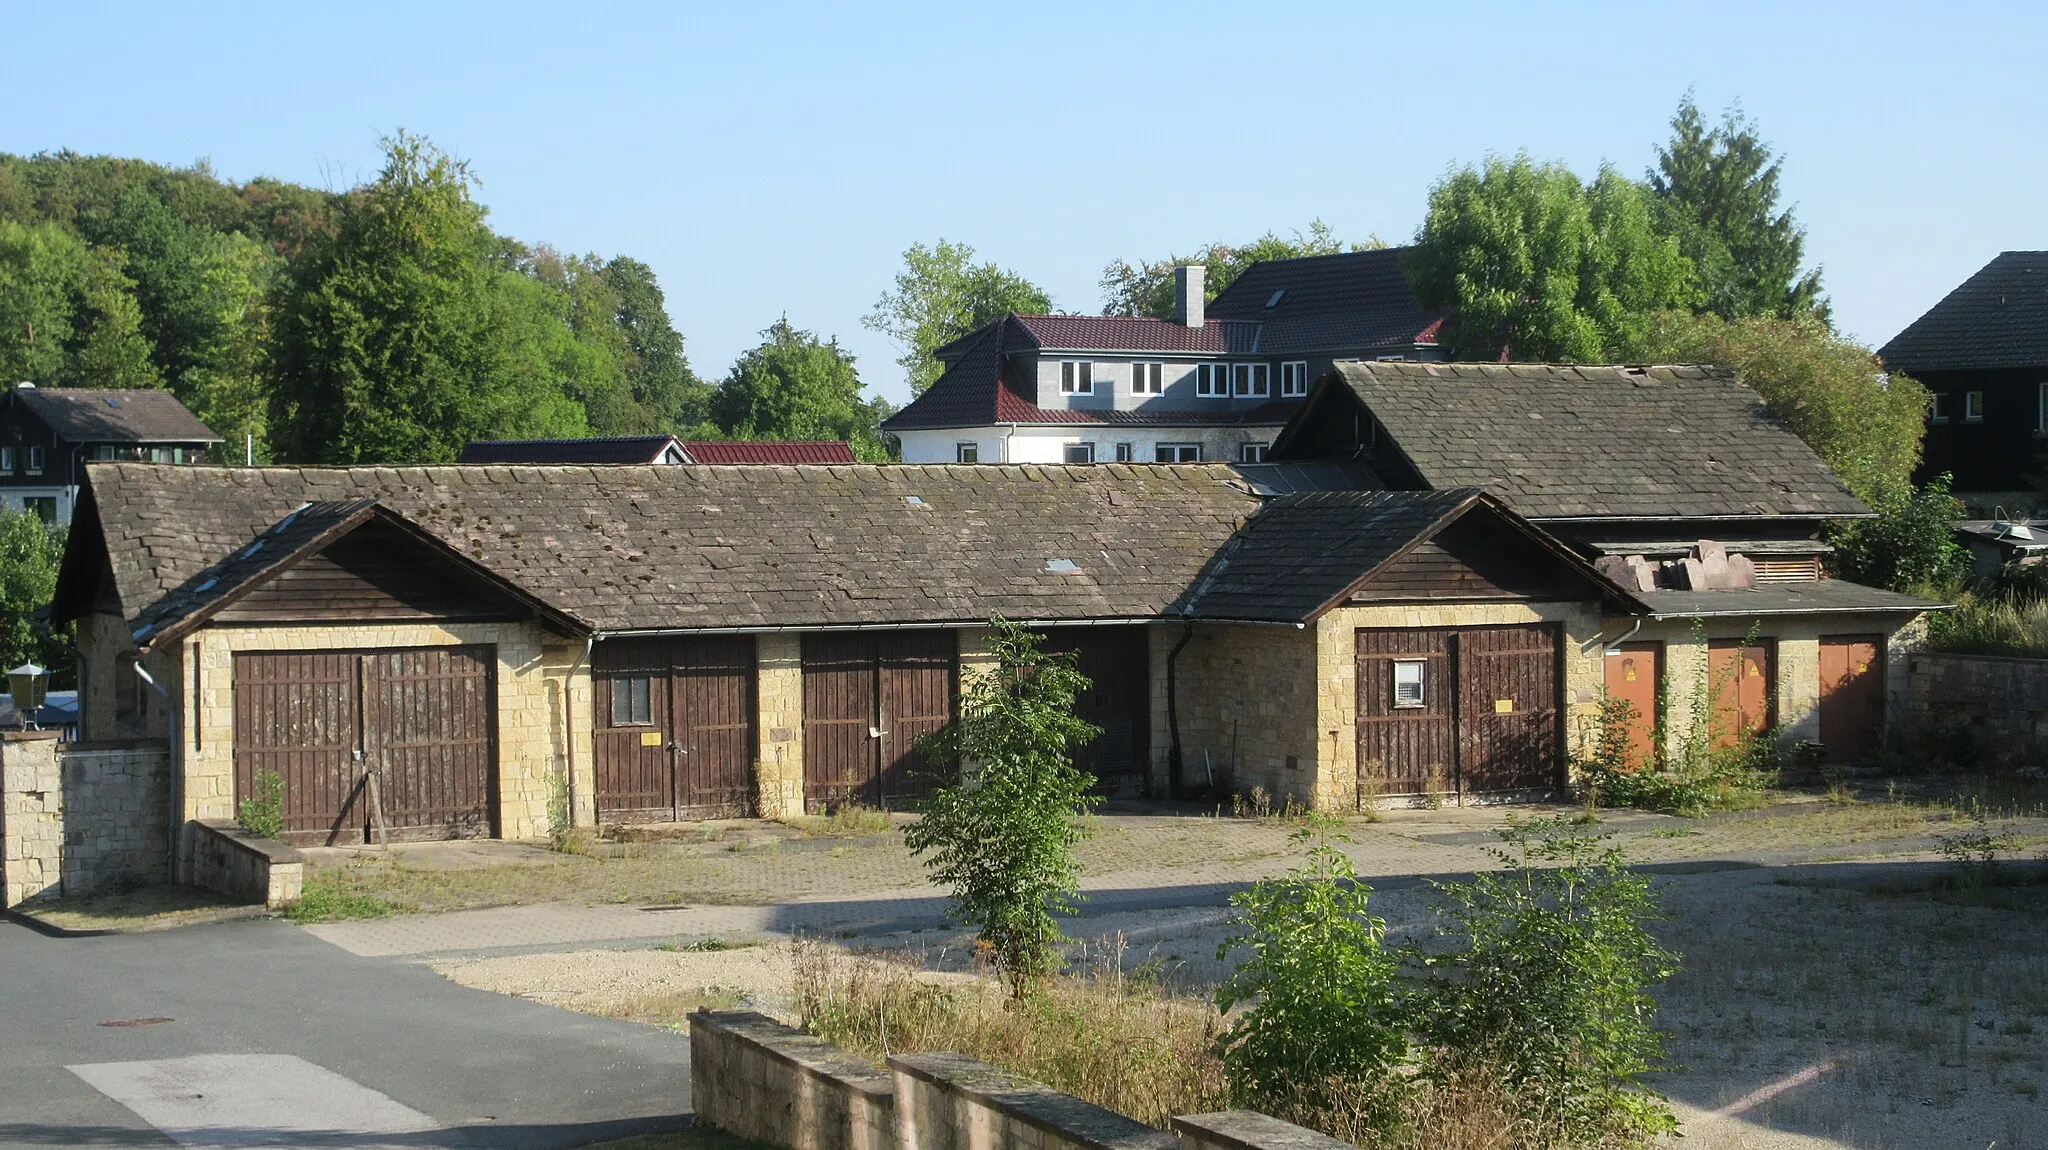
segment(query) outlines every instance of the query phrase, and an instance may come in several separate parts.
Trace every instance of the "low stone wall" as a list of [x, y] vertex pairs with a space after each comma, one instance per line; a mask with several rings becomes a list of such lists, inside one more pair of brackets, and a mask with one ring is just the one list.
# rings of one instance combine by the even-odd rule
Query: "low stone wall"
[[1916, 734], [1948, 744], [1967, 744], [1967, 752], [1982, 756], [1989, 766], [2005, 769], [2048, 767], [2048, 660], [1917, 651], [1909, 656], [1908, 689], [1910, 722]]
[[274, 840], [258, 837], [229, 822], [194, 821], [187, 826], [189, 858], [188, 884], [209, 889], [244, 902], [261, 903], [275, 910], [294, 905], [303, 899], [304, 857], [297, 849]]
[[787, 1150], [895, 1150], [897, 1139], [891, 1075], [837, 1047], [757, 1013], [744, 1011], [698, 1012], [691, 1014], [691, 1078], [696, 1121], [747, 1139]]
[[1124, 1116], [957, 1054], [904, 1054], [888, 1059], [896, 1083], [898, 1141], [905, 1150], [1178, 1150], [1179, 1139]]
[[1207, 1114], [1177, 1117], [1172, 1121], [1183, 1150], [1348, 1150], [1350, 1144], [1255, 1111], [1237, 1110]]
[[149, 740], [60, 747], [51, 732], [10, 732], [0, 739], [0, 837], [4, 840], [5, 906], [38, 898], [79, 896], [115, 888], [163, 883], [169, 881], [169, 754], [164, 743]]

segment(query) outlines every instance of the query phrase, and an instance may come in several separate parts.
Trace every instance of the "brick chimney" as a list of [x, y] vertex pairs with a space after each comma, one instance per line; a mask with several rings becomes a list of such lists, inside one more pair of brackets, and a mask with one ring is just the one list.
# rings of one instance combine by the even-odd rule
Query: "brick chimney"
[[1176, 300], [1175, 321], [1183, 326], [1199, 329], [1204, 325], [1204, 283], [1206, 269], [1204, 265], [1186, 265], [1175, 268]]

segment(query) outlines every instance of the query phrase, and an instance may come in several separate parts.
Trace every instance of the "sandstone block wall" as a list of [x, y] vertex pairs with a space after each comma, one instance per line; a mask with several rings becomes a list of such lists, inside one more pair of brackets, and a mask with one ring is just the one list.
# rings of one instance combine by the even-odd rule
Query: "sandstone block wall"
[[286, 844], [253, 836], [235, 824], [218, 822], [196, 822], [187, 829], [191, 858], [187, 882], [248, 903], [260, 903], [276, 910], [300, 902], [303, 894], [304, 855]]
[[1179, 1139], [1126, 1117], [958, 1054], [904, 1054], [888, 1059], [895, 1081], [897, 1140], [902, 1150], [1178, 1150]]
[[801, 636], [792, 632], [756, 636], [757, 680], [757, 729], [759, 744], [755, 762], [759, 812], [763, 818], [779, 819], [804, 814], [804, 727]]
[[1951, 735], [1983, 757], [1985, 765], [2007, 770], [2048, 766], [2048, 660], [1921, 652], [1906, 657], [1910, 697], [1908, 720], [1914, 729], [1933, 735]]
[[168, 881], [170, 829], [168, 750], [151, 742], [62, 748], [52, 732], [10, 732], [0, 739], [0, 865], [4, 865], [4, 906], [42, 897], [74, 897], [106, 890]]
[[782, 1150], [896, 1150], [894, 1084], [886, 1072], [830, 1044], [755, 1012], [700, 1012], [691, 1015], [691, 1085], [697, 1122]]

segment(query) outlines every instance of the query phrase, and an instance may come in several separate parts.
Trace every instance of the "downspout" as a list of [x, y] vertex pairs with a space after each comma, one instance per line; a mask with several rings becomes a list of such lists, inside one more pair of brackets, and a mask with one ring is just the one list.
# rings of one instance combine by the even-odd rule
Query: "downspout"
[[1639, 633], [1646, 621], [1646, 617], [1638, 616], [1633, 626], [1630, 630], [1604, 646], [1603, 654], [1620, 654], [1622, 645]]
[[151, 676], [139, 658], [130, 665], [138, 677], [169, 704], [171, 760], [169, 764], [168, 861], [171, 881], [175, 884], [180, 876], [181, 865], [183, 788], [182, 779], [184, 762], [182, 710], [181, 701], [173, 699], [172, 694]]

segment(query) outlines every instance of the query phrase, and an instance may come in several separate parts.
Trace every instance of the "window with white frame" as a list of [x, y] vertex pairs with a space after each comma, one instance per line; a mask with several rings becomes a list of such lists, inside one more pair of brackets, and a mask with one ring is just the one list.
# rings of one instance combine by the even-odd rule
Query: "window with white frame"
[[1132, 364], [1131, 394], [1135, 396], [1157, 396], [1163, 394], [1163, 363], [1153, 362], [1147, 363], [1141, 362]]
[[1228, 397], [1230, 393], [1230, 371], [1231, 365], [1223, 363], [1205, 363], [1198, 367], [1196, 393], [1198, 397], [1210, 397], [1221, 398]]
[[0, 474], [12, 475], [15, 469], [15, 449], [11, 447], [0, 447]]
[[1200, 462], [1200, 445], [1193, 443], [1160, 443], [1155, 446], [1155, 461], [1161, 463], [1189, 463]]
[[1233, 365], [1234, 394], [1240, 397], [1267, 397], [1270, 393], [1269, 364], [1260, 363], [1242, 363]]
[[1092, 442], [1066, 443], [1063, 448], [1063, 462], [1067, 464], [1093, 464], [1095, 460], [1095, 444]]
[[26, 459], [26, 472], [31, 475], [39, 475], [44, 471], [45, 449], [40, 446], [31, 446], [27, 448]]
[[1425, 676], [1426, 660], [1395, 660], [1393, 664], [1393, 691], [1392, 706], [1397, 709], [1413, 709], [1426, 707]]
[[1266, 462], [1269, 446], [1264, 444], [1246, 443], [1240, 445], [1240, 463], [1262, 463]]
[[1127, 463], [1134, 461], [1134, 445], [1129, 442], [1120, 442], [1115, 444], [1114, 457], [1117, 462]]
[[1301, 397], [1306, 395], [1308, 382], [1306, 361], [1290, 361], [1281, 363], [1281, 397]]
[[978, 463], [978, 442], [970, 441], [964, 441], [956, 444], [956, 463], [971, 464]]
[[[1948, 392], [1936, 392], [1931, 394], [1931, 404], [1929, 414], [1929, 422], [1937, 424], [1944, 424], [1948, 422]], [[2048, 385], [2044, 385], [2044, 427], [2048, 427]]]
[[1093, 395], [1093, 363], [1089, 361], [1062, 361], [1061, 366], [1061, 393], [1073, 395]]
[[1965, 397], [1963, 418], [1965, 423], [1973, 423], [1982, 422], [1984, 418], [1984, 391], [1970, 391], [1965, 393]]

